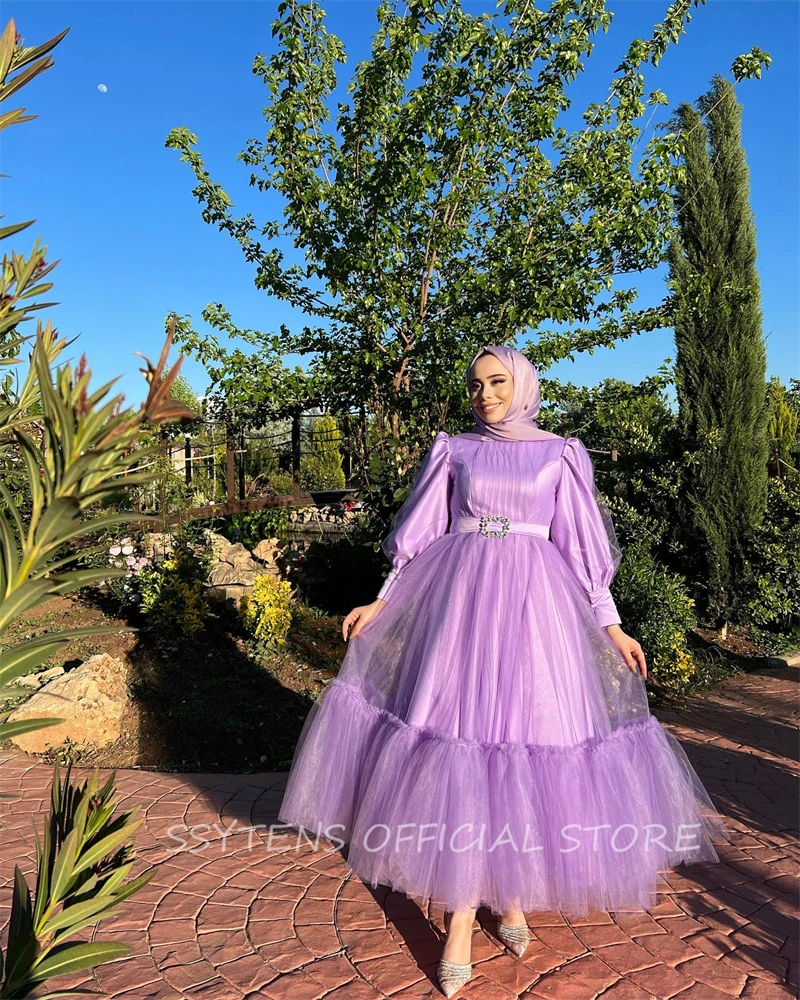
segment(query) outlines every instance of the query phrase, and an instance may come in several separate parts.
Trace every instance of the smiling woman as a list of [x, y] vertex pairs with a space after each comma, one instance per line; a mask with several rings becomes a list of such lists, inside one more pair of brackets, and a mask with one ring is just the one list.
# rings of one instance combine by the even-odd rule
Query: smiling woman
[[624, 632], [609, 588], [621, 556], [610, 519], [595, 488], [591, 459], [581, 440], [548, 433], [536, 425], [540, 402], [537, 372], [523, 354], [508, 347], [486, 347], [471, 364], [467, 383], [477, 424], [469, 434], [438, 432], [382, 545], [393, 566], [374, 604], [353, 610], [343, 622], [354, 630], [339, 674], [313, 705], [300, 736], [279, 815], [280, 822], [349, 844], [348, 863], [365, 882], [387, 885], [453, 912], [438, 977], [448, 996], [471, 975], [470, 942], [476, 906], [486, 905], [499, 915], [498, 937], [519, 956], [529, 943], [525, 912], [547, 910], [582, 916], [590, 910], [648, 909], [655, 903], [658, 874], [681, 862], [719, 860], [711, 838], [730, 836], [679, 743], [650, 714], [645, 686], [646, 662], [640, 644]]
[[513, 380], [508, 372], [500, 370], [494, 355], [486, 354], [478, 359], [473, 368], [473, 376], [470, 386], [470, 399], [472, 407], [481, 413], [487, 423], [496, 423], [505, 418], [513, 396]]

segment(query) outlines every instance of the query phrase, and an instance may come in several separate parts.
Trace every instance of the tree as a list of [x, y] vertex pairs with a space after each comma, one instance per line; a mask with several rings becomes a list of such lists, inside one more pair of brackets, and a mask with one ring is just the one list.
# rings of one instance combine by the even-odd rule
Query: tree
[[[188, 410], [190, 410], [196, 419], [201, 416], [203, 407], [200, 399], [195, 392], [187, 378], [179, 373], [173, 382], [170, 392], [172, 398], [184, 404]], [[169, 376], [169, 369], [167, 369], [162, 377], [165, 378]]]
[[310, 453], [306, 456], [301, 468], [303, 487], [308, 490], [343, 489], [345, 485], [345, 477], [342, 465], [342, 455], [340, 449], [341, 433], [333, 416], [327, 414], [314, 421], [311, 431]]
[[792, 398], [778, 376], [770, 379], [768, 397], [769, 419], [768, 429], [772, 456], [777, 464], [775, 471], [778, 476], [782, 475], [781, 467], [784, 463], [787, 467], [792, 465], [793, 453], [797, 451], [798, 443], [798, 431], [800, 427], [800, 414], [797, 407], [792, 405]]
[[613, 378], [604, 379], [597, 387], [577, 387], [570, 383], [559, 387], [556, 399], [565, 412], [560, 422], [548, 421], [548, 428], [562, 434], [574, 434], [588, 445], [607, 450], [614, 442], [619, 448], [619, 466], [624, 468], [630, 464], [639, 464], [644, 457], [661, 456], [664, 438], [674, 425], [675, 417], [666, 397], [666, 389], [672, 383], [673, 375], [667, 358], [656, 375], [647, 377], [637, 385]]
[[687, 104], [680, 105], [674, 121], [685, 137], [685, 174], [678, 187], [676, 202], [680, 229], [670, 249], [670, 283], [675, 291], [676, 386], [679, 406], [679, 424], [685, 449], [693, 456], [684, 496], [688, 519], [707, 582], [706, 607], [724, 630], [734, 603], [734, 585], [748, 573], [747, 548], [766, 510], [769, 448], [765, 395], [766, 351], [762, 330], [755, 226], [749, 201], [748, 167], [741, 141], [741, 112], [732, 83], [717, 74], [710, 89], [698, 102], [698, 110]]
[[[248, 334], [264, 357], [269, 380], [282, 353], [313, 354], [307, 391], [331, 413], [364, 407], [395, 438], [404, 433], [412, 450], [427, 446], [431, 430], [467, 414], [464, 367], [481, 342], [505, 343], [546, 321], [581, 324], [570, 331], [539, 331], [525, 349], [541, 370], [562, 358], [666, 325], [667, 306], [635, 309], [636, 291], [618, 290], [601, 303], [616, 274], [654, 267], [661, 261], [670, 232], [680, 135], [668, 133], [650, 138], [637, 165], [632, 162], [643, 132], [635, 120], [668, 101], [659, 89], [644, 97], [643, 63], [657, 64], [702, 0], [678, 0], [648, 38], [633, 40], [604, 101], [588, 105], [584, 128], [572, 134], [555, 122], [570, 102], [565, 89], [583, 69], [597, 31], [607, 31], [613, 18], [602, 0], [554, 0], [545, 11], [521, 0], [505, 0], [501, 15], [465, 13], [457, 1], [411, 0], [400, 15], [389, 0], [381, 0], [371, 58], [356, 67], [352, 104], [338, 103], [337, 136], [325, 130], [337, 78], [334, 64], [347, 61], [343, 45], [324, 25], [324, 12], [317, 3], [281, 3], [272, 29], [281, 47], [270, 57], [259, 54], [252, 69], [269, 88], [266, 139], [250, 139], [239, 157], [251, 170], [250, 185], [283, 196], [285, 218], [258, 226], [251, 215], [234, 218], [231, 200], [205, 168], [195, 135], [186, 127], [172, 129], [165, 142], [194, 170], [203, 219], [237, 239], [248, 262], [256, 265], [255, 285], [321, 321], [293, 336], [284, 326], [276, 336]], [[191, 354], [222, 357], [210, 339], [183, 327], [178, 342]], [[206, 322], [235, 336], [236, 329], [223, 305], [213, 304], [202, 313]], [[764, 55], [756, 49], [733, 64], [737, 78], [759, 74]], [[307, 263], [286, 266], [277, 239], [292, 239]], [[408, 81], [418, 53], [426, 53], [419, 86]], [[560, 157], [554, 165], [544, 151], [547, 145]]]

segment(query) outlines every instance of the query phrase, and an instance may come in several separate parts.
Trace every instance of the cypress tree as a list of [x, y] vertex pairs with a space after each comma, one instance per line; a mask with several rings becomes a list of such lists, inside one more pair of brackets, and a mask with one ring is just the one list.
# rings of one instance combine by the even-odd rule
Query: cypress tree
[[749, 200], [749, 172], [741, 140], [741, 112], [732, 83], [717, 74], [708, 93], [697, 101], [698, 108], [681, 104], [672, 123], [682, 130], [685, 146], [685, 173], [676, 191], [677, 235], [669, 249], [670, 283], [673, 293], [679, 427], [684, 449], [691, 454], [683, 498], [688, 525], [706, 584], [706, 610], [725, 631], [736, 604], [736, 582], [748, 575], [747, 544], [766, 509], [769, 449], [765, 343], [763, 338], [755, 227]]
[[778, 376], [770, 379], [768, 396], [769, 414], [769, 436], [772, 452], [771, 458], [776, 462], [774, 473], [780, 478], [784, 478], [781, 462], [792, 468], [792, 452], [796, 450], [800, 425], [800, 414], [791, 406], [789, 394]]
[[311, 433], [310, 454], [306, 456], [302, 464], [307, 489], [343, 489], [346, 484], [342, 465], [341, 434], [335, 417], [330, 414], [326, 414], [315, 421]]

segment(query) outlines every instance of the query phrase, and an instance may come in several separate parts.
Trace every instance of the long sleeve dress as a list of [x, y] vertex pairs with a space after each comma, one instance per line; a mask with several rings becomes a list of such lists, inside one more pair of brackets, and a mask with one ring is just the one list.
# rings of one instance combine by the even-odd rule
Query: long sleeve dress
[[[604, 627], [621, 621], [609, 588], [621, 558], [610, 517], [595, 488], [591, 458], [579, 438], [503, 442], [471, 434], [450, 435], [441, 431], [436, 436], [382, 545], [393, 565], [378, 594], [386, 603], [350, 642], [338, 674], [315, 701], [300, 735], [278, 821], [348, 847], [347, 864], [366, 882], [390, 886], [420, 901], [452, 909], [485, 905], [499, 914], [513, 908], [582, 915], [591, 910], [646, 910], [655, 903], [658, 874], [682, 862], [719, 861], [712, 839], [730, 836], [679, 742], [650, 714], [643, 677], [629, 669]], [[486, 517], [524, 525], [502, 532], [500, 520], [475, 528]]]

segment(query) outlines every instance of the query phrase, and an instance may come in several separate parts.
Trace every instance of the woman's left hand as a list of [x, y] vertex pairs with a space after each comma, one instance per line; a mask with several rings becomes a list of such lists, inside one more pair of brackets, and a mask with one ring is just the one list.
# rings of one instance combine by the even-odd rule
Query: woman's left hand
[[627, 665], [632, 672], [639, 673], [646, 679], [647, 675], [646, 659], [642, 648], [639, 642], [625, 633], [619, 625], [606, 626], [606, 631], [623, 657]]

